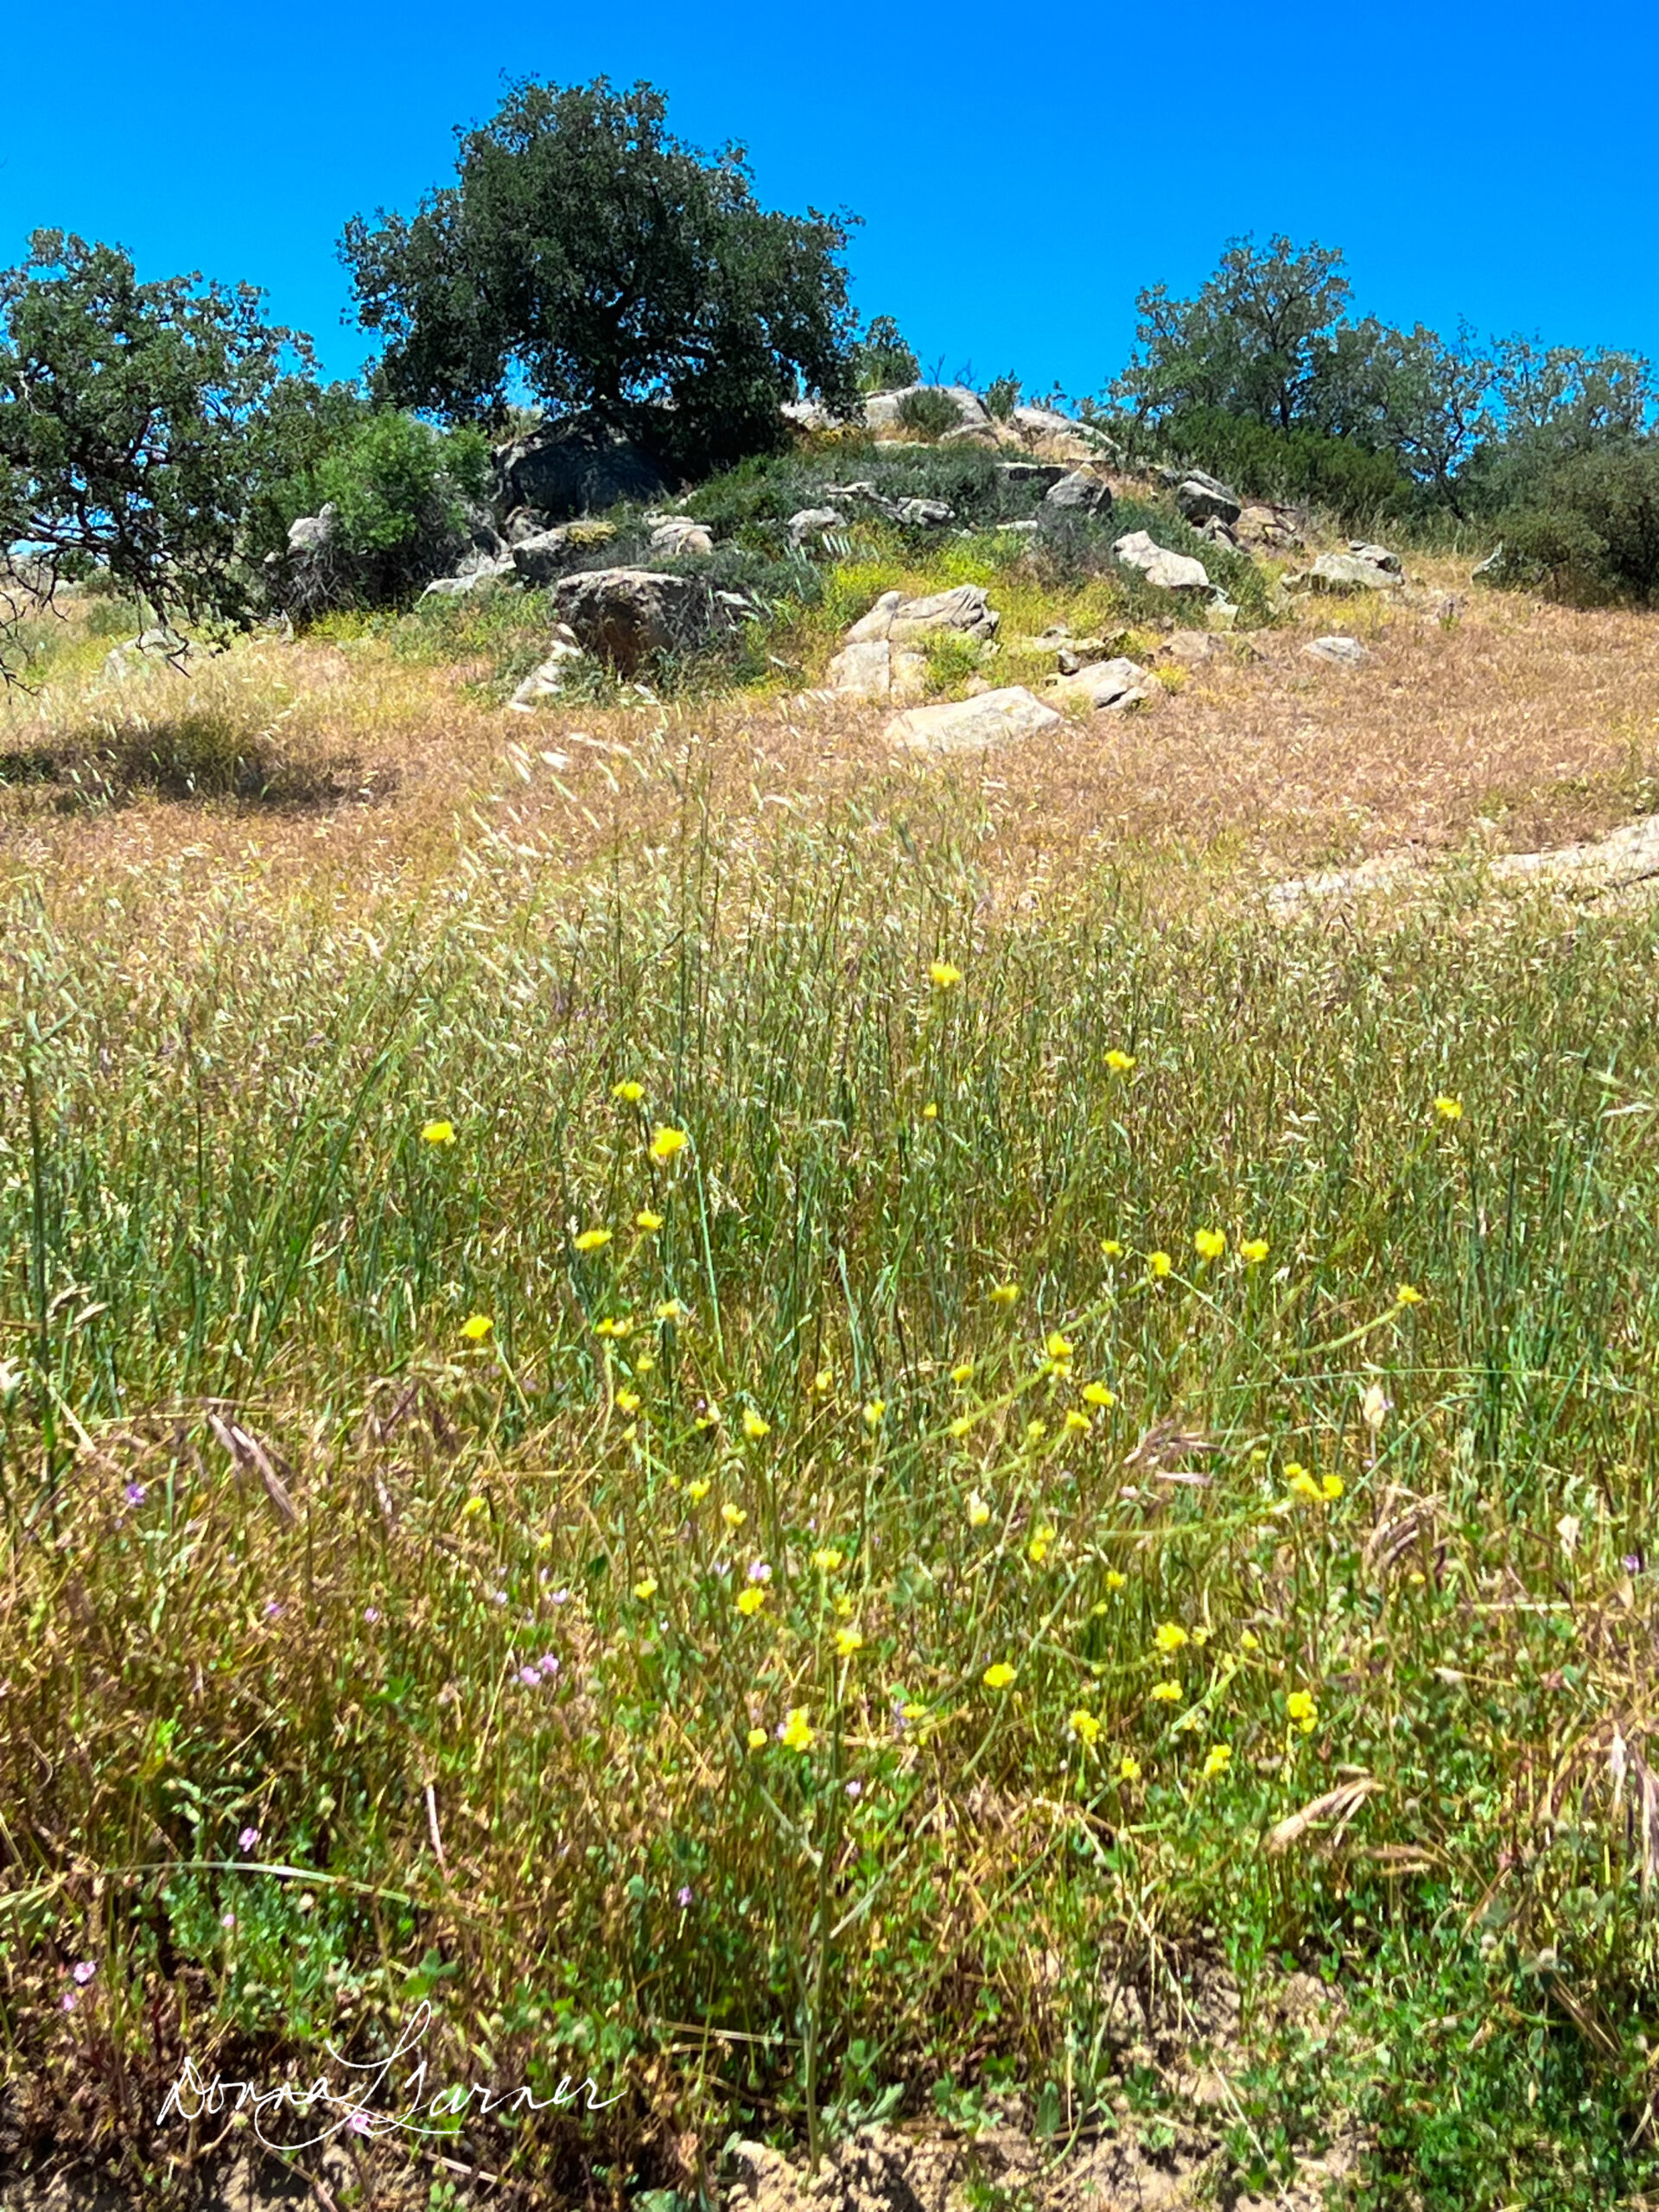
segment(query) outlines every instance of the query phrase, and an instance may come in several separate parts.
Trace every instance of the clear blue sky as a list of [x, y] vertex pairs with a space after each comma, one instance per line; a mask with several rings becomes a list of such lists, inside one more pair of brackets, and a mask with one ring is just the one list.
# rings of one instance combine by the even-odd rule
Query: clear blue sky
[[1548, 341], [1626, 346], [1659, 357], [1658, 12], [1649, 3], [1545, 10], [1537, 0], [1281, 10], [1195, 0], [1177, 7], [1054, 0], [1046, 8], [804, 8], [733, 0], [529, 8], [289, 0], [283, 8], [157, 4], [142, 12], [85, 0], [73, 10], [11, 11], [0, 137], [0, 264], [17, 258], [30, 228], [54, 225], [127, 245], [147, 276], [192, 268], [265, 286], [275, 316], [310, 330], [331, 372], [350, 374], [363, 359], [334, 246], [345, 217], [380, 206], [407, 210], [453, 169], [452, 124], [487, 116], [506, 74], [652, 80], [670, 95], [671, 127], [696, 143], [744, 140], [769, 205], [853, 208], [866, 219], [849, 254], [860, 311], [894, 314], [926, 364], [1096, 391], [1123, 359], [1141, 285], [1195, 286], [1230, 233], [1280, 229], [1344, 249], [1359, 307], [1391, 321], [1540, 333]]

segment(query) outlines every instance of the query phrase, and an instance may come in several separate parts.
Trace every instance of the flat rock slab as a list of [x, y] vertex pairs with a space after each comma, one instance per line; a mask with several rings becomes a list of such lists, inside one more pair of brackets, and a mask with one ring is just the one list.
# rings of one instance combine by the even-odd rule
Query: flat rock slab
[[1086, 665], [1074, 673], [1060, 677], [1049, 688], [1048, 697], [1063, 703], [1081, 702], [1096, 710], [1112, 709], [1122, 710], [1132, 704], [1143, 703], [1148, 696], [1147, 671], [1129, 658], [1122, 657]]
[[1368, 650], [1361, 641], [1346, 636], [1331, 635], [1313, 640], [1302, 649], [1306, 654], [1335, 664], [1351, 667], [1359, 665], [1370, 658]]
[[931, 758], [987, 751], [1058, 727], [1063, 717], [1023, 687], [992, 690], [963, 701], [912, 709], [894, 717], [883, 734], [890, 745]]

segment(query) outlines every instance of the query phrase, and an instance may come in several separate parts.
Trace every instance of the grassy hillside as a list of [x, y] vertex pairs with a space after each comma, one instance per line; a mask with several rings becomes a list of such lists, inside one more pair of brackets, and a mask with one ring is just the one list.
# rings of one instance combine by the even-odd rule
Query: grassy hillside
[[[156, 2121], [183, 2058], [267, 2079], [383, 2045], [429, 1999], [430, 2082], [596, 2081], [605, 2112], [456, 2117], [448, 2152], [552, 2196], [713, 2195], [734, 2133], [816, 2148], [879, 2111], [967, 2129], [1013, 2094], [1046, 2150], [1114, 2129], [1157, 2145], [1195, 2111], [1192, 2061], [1219, 2071], [1220, 2195], [1274, 2190], [1333, 2139], [1351, 2147], [1351, 2192], [1370, 2203], [1601, 2205], [1652, 2187], [1653, 1783], [1645, 1763], [1653, 1637], [1655, 925], [1648, 914], [1484, 899], [1477, 874], [1366, 933], [1269, 924], [1252, 889], [1275, 866], [1472, 823], [1582, 826], [1643, 804], [1652, 640], [1636, 616], [1576, 617], [1497, 599], [1446, 626], [1414, 603], [1364, 617], [1375, 658], [1351, 676], [1306, 662], [1292, 626], [1159, 694], [1152, 711], [941, 774], [887, 760], [880, 715], [769, 690], [500, 716], [492, 614], [438, 651], [423, 621], [248, 649], [200, 677], [99, 690], [100, 638], [56, 632], [46, 692], [8, 709], [0, 1126], [0, 1966], [14, 2141], [99, 2154], [149, 2203], [236, 2134]], [[790, 622], [795, 684], [887, 583], [959, 581], [990, 553], [964, 539], [927, 562], [856, 549]], [[1115, 609], [995, 572], [1006, 636]], [[1317, 2023], [1287, 2026], [1276, 1995], [1299, 1970], [1332, 1993]], [[1222, 1980], [1243, 2005], [1224, 2037], [1203, 1995]]]

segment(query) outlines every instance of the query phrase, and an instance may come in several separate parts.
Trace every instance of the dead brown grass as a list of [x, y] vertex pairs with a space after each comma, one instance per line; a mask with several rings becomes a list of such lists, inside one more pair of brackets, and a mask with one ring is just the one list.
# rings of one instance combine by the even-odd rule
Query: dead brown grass
[[[732, 848], [765, 839], [773, 823], [854, 804], [907, 823], [918, 842], [949, 833], [979, 867], [989, 902], [1034, 908], [1106, 864], [1169, 885], [1252, 881], [1402, 848], [1454, 849], [1476, 834], [1501, 849], [1524, 850], [1595, 835], [1649, 807], [1659, 735], [1659, 617], [1625, 612], [1576, 613], [1514, 595], [1470, 591], [1459, 563], [1419, 561], [1402, 602], [1388, 607], [1330, 601], [1204, 665], [1142, 712], [1071, 723], [1057, 739], [940, 768], [894, 759], [882, 741], [886, 710], [825, 701], [734, 696], [710, 703], [512, 715], [483, 705], [467, 688], [477, 671], [401, 664], [378, 644], [260, 643], [239, 649], [238, 674], [283, 696], [284, 741], [353, 765], [351, 778], [306, 809], [145, 798], [99, 810], [60, 811], [25, 788], [0, 786], [0, 874], [49, 884], [159, 873], [180, 888], [245, 873], [342, 899], [444, 871], [462, 846], [488, 833], [536, 860], [579, 868], [618, 845], [642, 850], [666, 840], [683, 806], [705, 809]], [[1306, 656], [1308, 638], [1335, 631], [1362, 637], [1372, 651], [1364, 666], [1346, 671]], [[38, 702], [0, 707], [0, 757], [22, 747]], [[1449, 625], [1435, 611], [1447, 590], [1463, 601]]]

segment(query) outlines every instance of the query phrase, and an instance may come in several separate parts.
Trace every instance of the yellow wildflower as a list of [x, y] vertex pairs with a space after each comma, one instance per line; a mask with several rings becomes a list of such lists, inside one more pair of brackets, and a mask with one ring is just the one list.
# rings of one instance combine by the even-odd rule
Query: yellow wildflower
[[1108, 1589], [1114, 1592], [1120, 1591], [1127, 1586], [1127, 1577], [1120, 1571], [1109, 1568], [1103, 1578]]
[[595, 1325], [594, 1332], [599, 1338], [620, 1340], [625, 1338], [632, 1332], [632, 1321], [626, 1318], [606, 1317]]
[[1018, 1284], [1008, 1282], [995, 1286], [988, 1294], [991, 1302], [1003, 1307], [1011, 1306], [1018, 1299], [1020, 1294]]
[[636, 1599], [642, 1603], [648, 1602], [656, 1593], [658, 1585], [654, 1578], [646, 1576], [633, 1586], [632, 1594]]
[[465, 1338], [474, 1343], [481, 1342], [490, 1334], [493, 1325], [492, 1319], [486, 1315], [474, 1313], [462, 1324], [461, 1332]]
[[1070, 1408], [1065, 1416], [1065, 1426], [1068, 1431], [1086, 1433], [1092, 1427], [1089, 1415], [1077, 1408]]
[[709, 1494], [711, 1485], [709, 1478], [700, 1478], [690, 1482], [687, 1486], [687, 1496], [694, 1503], [700, 1503]]
[[1294, 1466], [1287, 1469], [1288, 1487], [1292, 1492], [1312, 1502], [1319, 1502], [1321, 1496], [1320, 1487], [1306, 1470]]
[[1203, 1770], [1204, 1778], [1207, 1780], [1215, 1778], [1225, 1771], [1231, 1760], [1231, 1747], [1221, 1743], [1211, 1747], [1206, 1757]]
[[747, 1510], [729, 1500], [721, 1504], [721, 1519], [727, 1527], [734, 1531], [740, 1529], [746, 1523], [748, 1517]]
[[616, 1392], [615, 1402], [618, 1408], [626, 1414], [638, 1411], [641, 1402], [640, 1395], [631, 1390], [624, 1389]]
[[1412, 1306], [1422, 1301], [1423, 1294], [1410, 1283], [1403, 1282], [1397, 1287], [1395, 1301], [1401, 1306]]
[[654, 1309], [654, 1318], [659, 1322], [677, 1322], [688, 1318], [688, 1310], [678, 1298], [671, 1298], [658, 1304]]
[[838, 1571], [844, 1562], [842, 1552], [832, 1548], [824, 1548], [814, 1551], [811, 1555], [811, 1564], [817, 1572], [825, 1574], [832, 1574]]
[[1242, 1632], [1240, 1639], [1241, 1649], [1247, 1652], [1253, 1653], [1260, 1649], [1260, 1642], [1253, 1631], [1247, 1629]]
[[771, 1424], [753, 1408], [745, 1408], [741, 1425], [745, 1436], [753, 1440], [761, 1440], [771, 1433]]
[[1122, 1243], [1115, 1238], [1107, 1238], [1101, 1241], [1100, 1249], [1102, 1255], [1108, 1260], [1116, 1260], [1123, 1257], [1124, 1248]]
[[690, 1138], [685, 1131], [671, 1126], [659, 1125], [655, 1130], [649, 1149], [651, 1158], [659, 1164], [667, 1165], [686, 1147]]
[[994, 1691], [1000, 1691], [1010, 1686], [1015, 1679], [1015, 1669], [1007, 1662], [998, 1662], [987, 1668], [982, 1679], [985, 1687]]
[[1217, 1230], [1204, 1229], [1195, 1232], [1194, 1247], [1200, 1258], [1206, 1262], [1220, 1259], [1226, 1249], [1225, 1234]]
[[989, 1503], [976, 1492], [972, 1492], [967, 1500], [966, 1511], [969, 1526], [976, 1528], [984, 1526], [990, 1517], [991, 1509]]
[[1070, 1725], [1072, 1732], [1085, 1746], [1091, 1747], [1096, 1743], [1101, 1732], [1101, 1724], [1097, 1718], [1085, 1709], [1079, 1708], [1070, 1715]]
[[1033, 1533], [1027, 1548], [1027, 1556], [1033, 1564], [1040, 1566], [1044, 1563], [1054, 1540], [1055, 1531], [1047, 1524], [1043, 1524]]
[[1172, 1655], [1185, 1645], [1189, 1640], [1187, 1630], [1176, 1622], [1164, 1622], [1155, 1630], [1154, 1642], [1159, 1651], [1166, 1655]]
[[1153, 1686], [1148, 1694], [1155, 1701], [1172, 1703], [1179, 1700], [1183, 1694], [1180, 1684], [1173, 1680], [1166, 1680]]
[[764, 1728], [754, 1726], [747, 1731], [747, 1747], [752, 1751], [764, 1748], [767, 1741], [766, 1732]]
[[1119, 1048], [1112, 1048], [1104, 1054], [1104, 1065], [1115, 1073], [1123, 1074], [1133, 1071], [1136, 1064], [1135, 1058]]
[[474, 1494], [467, 1499], [461, 1510], [462, 1520], [473, 1519], [486, 1510], [486, 1500], [480, 1495]]
[[827, 1366], [817, 1370], [814, 1376], [811, 1387], [816, 1395], [827, 1395], [833, 1388], [834, 1379], [833, 1370]]
[[973, 1426], [973, 1416], [964, 1414], [953, 1419], [948, 1426], [948, 1434], [954, 1439], [960, 1440], [969, 1434]]
[[808, 1721], [807, 1707], [790, 1709], [780, 1740], [787, 1748], [804, 1753], [810, 1748], [815, 1739], [815, 1734]]
[[736, 1600], [736, 1608], [743, 1617], [751, 1618], [759, 1613], [766, 1604], [767, 1593], [764, 1586], [750, 1584], [740, 1592]]
[[1109, 1409], [1116, 1404], [1116, 1395], [1105, 1383], [1096, 1381], [1084, 1385], [1082, 1393], [1084, 1402], [1094, 1407]]
[[1025, 1433], [1026, 1440], [1029, 1443], [1033, 1443], [1040, 1440], [1047, 1432], [1047, 1422], [1040, 1418], [1034, 1418], [1027, 1422]]
[[1243, 1241], [1239, 1248], [1241, 1255], [1248, 1264], [1256, 1264], [1265, 1261], [1268, 1255], [1269, 1248], [1268, 1240], [1264, 1237], [1257, 1237]]
[[1318, 1714], [1316, 1701], [1312, 1694], [1304, 1688], [1290, 1692], [1287, 1699], [1287, 1711], [1289, 1719], [1300, 1726], [1303, 1732], [1310, 1732], [1317, 1723]]
[[620, 1102], [630, 1104], [638, 1104], [644, 1097], [644, 1086], [638, 1080], [624, 1079], [615, 1084], [612, 1090], [612, 1096]]
[[838, 1656], [849, 1659], [861, 1648], [864, 1641], [861, 1633], [855, 1627], [846, 1626], [837, 1630], [836, 1640]]
[[423, 1124], [420, 1133], [423, 1141], [431, 1145], [453, 1145], [456, 1141], [455, 1132], [452, 1122], [446, 1121], [429, 1121]]
[[936, 988], [945, 991], [962, 981], [962, 971], [950, 962], [937, 961], [929, 964], [928, 974], [931, 981]]
[[609, 1228], [594, 1227], [580, 1233], [573, 1239], [574, 1248], [579, 1253], [586, 1254], [601, 1249], [611, 1241], [613, 1233]]
[[972, 1362], [964, 1362], [957, 1364], [950, 1371], [952, 1382], [959, 1386], [965, 1385], [971, 1378], [974, 1371]]
[[1073, 1355], [1073, 1347], [1067, 1338], [1058, 1331], [1049, 1334], [1046, 1341], [1046, 1352], [1050, 1360], [1058, 1363], [1070, 1362]]
[[873, 1430], [879, 1426], [886, 1412], [886, 1401], [877, 1398], [867, 1402], [862, 1409], [862, 1417], [867, 1426]]
[[1149, 1270], [1154, 1277], [1160, 1280], [1166, 1278], [1173, 1272], [1173, 1263], [1172, 1257], [1167, 1252], [1160, 1249], [1150, 1253], [1148, 1260]]
[[922, 1108], [922, 1117], [925, 1121], [931, 1122], [937, 1121], [939, 1110], [938, 1103], [930, 1102]]
[[1132, 1783], [1141, 1779], [1141, 1770], [1140, 1764], [1132, 1755], [1125, 1754], [1120, 1761], [1118, 1771], [1120, 1780], [1126, 1783]]
[[849, 1595], [843, 1592], [837, 1594], [834, 1601], [834, 1610], [839, 1618], [850, 1618], [855, 1609], [855, 1599]]
[[1341, 1478], [1333, 1474], [1328, 1474], [1320, 1480], [1320, 1490], [1322, 1497], [1328, 1502], [1334, 1502], [1342, 1497], [1344, 1490], [1344, 1484]]
[[1454, 1122], [1462, 1117], [1464, 1110], [1461, 1102], [1453, 1096], [1440, 1093], [1433, 1100], [1433, 1109], [1437, 1116], [1449, 1122]]
[[640, 1231], [649, 1234], [660, 1230], [664, 1224], [664, 1217], [651, 1209], [643, 1208], [637, 1211], [634, 1219], [635, 1225]]

